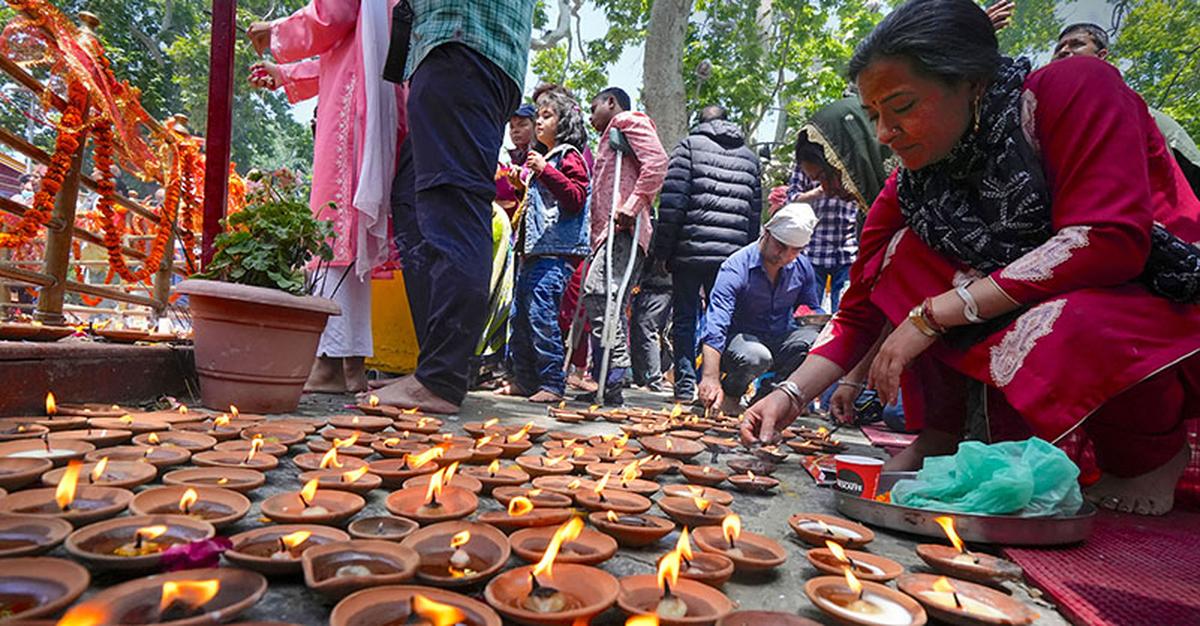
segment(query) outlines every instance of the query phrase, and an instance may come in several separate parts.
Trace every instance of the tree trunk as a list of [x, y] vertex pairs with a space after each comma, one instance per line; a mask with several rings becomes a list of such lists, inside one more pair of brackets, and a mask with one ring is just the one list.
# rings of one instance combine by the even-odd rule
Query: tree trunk
[[682, 64], [682, 60], [686, 38], [688, 18], [692, 5], [692, 0], [654, 0], [651, 8], [645, 45], [643, 71], [643, 100], [647, 114], [655, 121], [661, 142], [668, 152], [686, 135], [688, 128], [688, 115]]

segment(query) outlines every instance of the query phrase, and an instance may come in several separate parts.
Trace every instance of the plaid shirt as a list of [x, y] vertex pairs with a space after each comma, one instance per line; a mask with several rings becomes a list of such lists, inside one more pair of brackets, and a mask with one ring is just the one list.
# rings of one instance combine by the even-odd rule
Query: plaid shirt
[[431, 50], [444, 43], [460, 43], [471, 48], [494, 63], [513, 79], [519, 90], [523, 89], [530, 43], [535, 0], [410, 0], [414, 15], [410, 48], [405, 75], [408, 79]]
[[[819, 220], [805, 253], [813, 265], [821, 267], [836, 267], [852, 264], [857, 255], [858, 247], [856, 233], [857, 207], [855, 203], [821, 195], [810, 203]], [[788, 184], [787, 198], [790, 203], [800, 194], [818, 187], [818, 183], [806, 176], [800, 168], [796, 168]]]

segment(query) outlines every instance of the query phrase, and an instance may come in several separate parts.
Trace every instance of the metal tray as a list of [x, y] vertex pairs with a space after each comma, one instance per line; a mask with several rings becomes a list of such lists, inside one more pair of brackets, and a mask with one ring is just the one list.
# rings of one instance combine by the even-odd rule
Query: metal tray
[[[987, 515], [932, 511], [876, 501], [835, 491], [836, 507], [839, 512], [849, 518], [873, 526], [929, 537], [944, 538], [944, 532], [934, 519], [943, 516], [954, 518], [958, 534], [965, 542], [1016, 546], [1045, 546], [1070, 544], [1082, 542], [1090, 535], [1097, 510], [1091, 503], [1086, 502], [1074, 516], [1030, 517]], [[898, 480], [915, 477], [915, 472], [883, 473], [879, 480], [879, 492], [889, 491]]]

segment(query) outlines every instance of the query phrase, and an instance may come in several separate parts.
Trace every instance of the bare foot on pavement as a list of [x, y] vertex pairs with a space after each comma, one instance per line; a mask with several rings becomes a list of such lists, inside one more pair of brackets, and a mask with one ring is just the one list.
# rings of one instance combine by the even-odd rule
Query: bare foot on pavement
[[446, 414], [456, 414], [459, 410], [459, 406], [441, 398], [428, 389], [413, 376], [406, 376], [387, 386], [374, 390], [373, 394], [379, 398], [380, 404], [397, 407], [403, 409], [416, 409], [423, 413]]
[[1125, 478], [1115, 476], [1105, 473], [1096, 483], [1084, 490], [1085, 497], [1099, 507], [1126, 513], [1134, 513], [1142, 515], [1162, 515], [1170, 512], [1173, 507], [1175, 490], [1179, 479], [1188, 464], [1191, 454], [1191, 448], [1185, 444], [1175, 456], [1157, 469], [1135, 477]]

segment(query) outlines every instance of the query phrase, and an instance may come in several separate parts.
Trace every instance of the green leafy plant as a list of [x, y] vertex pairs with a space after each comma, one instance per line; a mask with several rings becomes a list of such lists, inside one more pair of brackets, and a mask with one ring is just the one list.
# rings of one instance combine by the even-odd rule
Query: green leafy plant
[[225, 231], [214, 240], [214, 254], [206, 272], [200, 277], [240, 284], [279, 289], [295, 295], [305, 295], [310, 291], [302, 268], [314, 257], [329, 262], [333, 256], [329, 240], [333, 234], [332, 224], [314, 218], [307, 202], [301, 199], [294, 174], [282, 168], [270, 173], [251, 171], [247, 177], [249, 184], [257, 186], [254, 200], [243, 210], [228, 216], [224, 221]]

